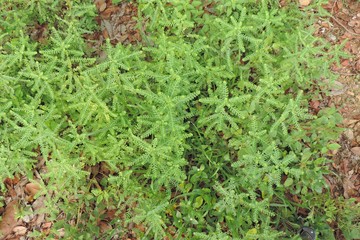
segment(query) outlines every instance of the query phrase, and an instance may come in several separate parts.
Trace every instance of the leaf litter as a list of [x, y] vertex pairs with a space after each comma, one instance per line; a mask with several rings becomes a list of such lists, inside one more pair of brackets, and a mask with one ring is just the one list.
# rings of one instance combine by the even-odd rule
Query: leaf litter
[[[327, 182], [330, 188], [332, 197], [335, 198], [342, 197], [346, 199], [354, 198], [356, 204], [360, 204], [360, 2], [348, 0], [344, 1], [336, 0], [332, 0], [323, 6], [331, 15], [330, 20], [324, 20], [320, 19], [315, 25], [317, 31], [316, 35], [321, 37], [328, 41], [333, 45], [337, 45], [344, 44], [344, 50], [349, 54], [349, 58], [340, 60], [340, 65], [334, 65], [331, 70], [335, 73], [340, 75], [330, 92], [330, 99], [329, 106], [335, 106], [343, 117], [343, 122], [341, 127], [345, 129], [338, 141], [341, 148], [333, 154], [333, 162], [330, 167], [333, 173], [325, 176]], [[343, 234], [336, 224], [333, 225], [336, 239], [345, 239]]]

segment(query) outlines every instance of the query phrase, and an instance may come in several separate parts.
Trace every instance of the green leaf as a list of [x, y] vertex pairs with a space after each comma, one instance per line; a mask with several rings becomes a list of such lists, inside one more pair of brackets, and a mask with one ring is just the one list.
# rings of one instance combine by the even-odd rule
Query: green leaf
[[284, 186], [287, 187], [291, 186], [293, 184], [294, 180], [292, 178], [288, 177], [284, 183]]
[[200, 6], [202, 3], [201, 1], [196, 1], [196, 0], [192, 2], [192, 5], [196, 7]]
[[257, 229], [255, 228], [251, 228], [253, 229], [248, 230], [246, 234], [247, 236], [250, 235], [256, 235], [257, 233]]
[[200, 208], [202, 205], [204, 200], [203, 200], [202, 196], [197, 196], [199, 197], [196, 197], [194, 204], [194, 208]]
[[336, 150], [340, 148], [342, 146], [336, 143], [331, 143], [333, 144], [328, 144], [327, 147], [329, 150]]

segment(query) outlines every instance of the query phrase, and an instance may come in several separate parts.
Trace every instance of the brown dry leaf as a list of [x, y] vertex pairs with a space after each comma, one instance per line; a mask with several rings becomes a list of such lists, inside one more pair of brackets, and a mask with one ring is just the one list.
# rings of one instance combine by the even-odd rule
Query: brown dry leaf
[[37, 161], [36, 168], [39, 169], [40, 169], [44, 166], [45, 162], [45, 158], [41, 156], [39, 156], [37, 157], [38, 163]]
[[353, 147], [351, 150], [351, 152], [358, 156], [360, 156], [360, 147]]
[[298, 210], [298, 214], [301, 216], [308, 216], [309, 212], [307, 209], [299, 207]]
[[42, 234], [46, 235], [50, 234], [51, 229], [49, 228], [42, 228], [41, 230]]
[[337, 7], [329, 2], [320, 6], [329, 12], [333, 9], [336, 10], [335, 8], [337, 8]]
[[[356, 64], [355, 67], [357, 71], [360, 71], [360, 59], [359, 59]], [[360, 32], [359, 31], [359, 33], [360, 33]]]
[[15, 199], [17, 197], [17, 193], [16, 192], [13, 188], [9, 188], [8, 191], [8, 195], [13, 199]]
[[335, 196], [337, 185], [336, 180], [334, 180], [334, 178], [330, 175], [326, 175], [328, 176], [324, 176], [324, 178], [326, 181], [329, 187], [330, 187], [330, 191], [332, 196]]
[[61, 238], [65, 236], [65, 229], [63, 228], [59, 229], [57, 231], [59, 235], [60, 239]]
[[27, 230], [27, 228], [23, 226], [18, 226], [14, 228], [13, 227], [13, 231], [15, 235], [16, 236], [21, 236], [26, 234]]
[[311, 2], [311, 0], [299, 0], [300, 5], [303, 7], [308, 6]]
[[352, 129], [346, 129], [348, 130], [344, 131], [344, 134], [350, 141], [354, 139], [354, 133]]
[[29, 34], [32, 40], [39, 42], [43, 44], [45, 44], [47, 39], [47, 30], [48, 26], [46, 23], [42, 24], [35, 23], [35, 26], [29, 28], [30, 32], [30, 34]]
[[117, 6], [112, 6], [114, 5], [110, 6], [103, 11], [100, 15], [103, 19], [109, 20], [111, 15], [119, 10], [119, 7]]
[[17, 184], [20, 180], [20, 178], [16, 176], [12, 179], [10, 178], [6, 178], [4, 181], [5, 184], [8, 185], [13, 186]]
[[107, 222], [103, 221], [101, 221], [98, 223], [99, 229], [100, 227], [100, 232], [101, 232], [103, 233], [112, 229], [111, 224], [110, 226]]
[[25, 188], [25, 192], [32, 197], [34, 197], [36, 194], [41, 188], [39, 184], [37, 183], [30, 183], [26, 184]]
[[330, 94], [331, 96], [335, 96], [343, 94], [346, 90], [346, 87], [341, 83], [337, 81], [334, 81], [334, 83], [331, 89]]
[[30, 221], [34, 218], [34, 214], [29, 214], [31, 215], [27, 215], [22, 218], [22, 221], [25, 223], [30, 223]]
[[[280, 0], [279, 5], [280, 3], [280, 7], [284, 7], [288, 5], [286, 4], [288, 4], [286, 0]], [[205, 12], [207, 9], [207, 7], [204, 7]]]
[[45, 222], [42, 224], [42, 228], [44, 229], [49, 228], [52, 226], [52, 222]]
[[14, 235], [8, 237], [4, 240], [23, 240], [23, 238], [19, 236], [12, 236]]
[[345, 178], [343, 182], [344, 193], [344, 197], [347, 198], [348, 198], [352, 197], [356, 195], [356, 192], [355, 187], [353, 183], [349, 178]]
[[314, 111], [318, 112], [319, 111], [320, 101], [318, 100], [311, 100], [310, 102], [310, 106]]
[[105, 2], [101, 4], [98, 9], [99, 9], [100, 12], [102, 12], [106, 9], [106, 5], [107, 6]]
[[109, 37], [110, 35], [110, 38], [113, 38], [114, 34], [113, 31], [113, 27], [110, 21], [106, 20], [102, 20], [102, 28], [106, 29], [108, 34]]
[[22, 177], [21, 179], [13, 188], [16, 194], [16, 196], [20, 198], [21, 200], [24, 196], [24, 186], [28, 183], [28, 179], [26, 177]]
[[360, 119], [360, 114], [357, 114], [352, 117], [356, 122], [357, 120], [357, 123]]
[[32, 204], [32, 207], [34, 210], [35, 211], [39, 209], [44, 207], [45, 206], [44, 201], [45, 201], [45, 197], [43, 196], [38, 197]]
[[114, 219], [116, 215], [117, 211], [116, 209], [109, 209], [111, 210], [107, 210], [106, 213], [106, 219], [110, 221]]
[[91, 174], [92, 176], [96, 176], [99, 172], [100, 167], [99, 164], [95, 164], [97, 165], [91, 166]]
[[342, 60], [341, 63], [342, 66], [345, 67], [349, 66], [350, 62], [348, 59], [344, 59], [346, 60]]
[[103, 29], [102, 34], [105, 39], [109, 38], [109, 34], [107, 30], [105, 29]]
[[347, 173], [348, 173], [350, 169], [349, 168], [351, 165], [349, 161], [349, 159], [343, 159], [342, 164], [343, 169], [343, 173], [347, 175]]
[[4, 181], [4, 185], [5, 183], [7, 190], [8, 188], [8, 194], [12, 197], [10, 198], [15, 198], [17, 197], [17, 193], [14, 188], [18, 183], [20, 180], [19, 178], [15, 176], [13, 179], [9, 178], [6, 178]]
[[358, 122], [360, 120], [354, 119], [356, 118], [352, 119], [344, 118], [343, 123], [345, 126], [349, 126], [354, 124]]
[[44, 222], [45, 218], [45, 214], [41, 213], [43, 214], [38, 214], [36, 219], [34, 223], [35, 226], [42, 226], [40, 225]]
[[0, 224], [0, 232], [5, 236], [11, 233], [13, 229], [16, 225], [17, 224], [16, 215], [16, 211], [18, 203], [16, 200], [13, 200], [6, 206], [5, 211], [2, 217], [2, 220]]
[[[352, 45], [350, 41], [348, 41], [344, 46], [344, 50], [345, 50], [349, 52], [351, 51], [352, 47]], [[348, 39], [348, 36], [343, 36], [344, 39]]]
[[100, 165], [100, 169], [101, 173], [105, 175], [109, 175], [110, 174], [110, 170], [109, 167], [105, 162], [101, 162]]
[[343, 9], [343, 5], [342, 1], [336, 1], [336, 4], [335, 4], [337, 8], [337, 12], [338, 11], [341, 9]]
[[105, 10], [107, 5], [105, 0], [95, 0], [95, 4], [97, 9], [101, 12]]
[[140, 231], [142, 232], [146, 232], [146, 229], [144, 225], [140, 224], [136, 224], [135, 227], [136, 228]]
[[353, 19], [348, 22], [348, 26], [353, 27], [359, 27], [360, 25], [360, 19]]
[[130, 36], [126, 34], [127, 35], [122, 35], [118, 37], [120, 38], [116, 39], [120, 42], [125, 42], [125, 40]]

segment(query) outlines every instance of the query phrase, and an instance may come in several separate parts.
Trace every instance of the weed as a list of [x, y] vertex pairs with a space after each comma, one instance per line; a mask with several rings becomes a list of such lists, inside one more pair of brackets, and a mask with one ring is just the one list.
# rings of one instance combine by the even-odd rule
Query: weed
[[[111, 45], [109, 41], [104, 45], [105, 59], [100, 61], [90, 57], [83, 35], [97, 28], [91, 18], [97, 14], [91, 1], [68, 1], [62, 6], [59, 1], [29, 1], [30, 8], [23, 13], [26, 4], [21, 1], [2, 1], [1, 5], [10, 11], [2, 13], [0, 20], [4, 34], [0, 35], [1, 82], [0, 133], [0, 175], [2, 179], [20, 173], [31, 177], [38, 153], [44, 158], [47, 172], [43, 174], [48, 220], [55, 222], [50, 236], [57, 236], [57, 230], [65, 226], [65, 237], [75, 239], [103, 238], [125, 235], [128, 228], [136, 224], [137, 239], [161, 239], [166, 236], [176, 239], [296, 239], [299, 228], [299, 209], [306, 209], [306, 222], [316, 228], [319, 236], [330, 236], [331, 231], [327, 224], [341, 214], [343, 220], [339, 224], [349, 238], [356, 234], [347, 224], [357, 217], [349, 214], [352, 208], [342, 201], [343, 210], [337, 209], [338, 204], [323, 197], [326, 190], [323, 175], [327, 173], [327, 151], [339, 147], [329, 143], [337, 138], [341, 130], [337, 125], [342, 119], [334, 109], [323, 109], [316, 117], [308, 112], [308, 102], [311, 98], [311, 89], [320, 78], [335, 79], [328, 67], [341, 56], [340, 51], [312, 35], [311, 24], [317, 13], [300, 9], [292, 3], [280, 8], [277, 1], [270, 0], [224, 1], [182, 1], [138, 0], [139, 19], [146, 19], [146, 43], [135, 46]], [[48, 40], [40, 45], [24, 33], [37, 22], [48, 24]], [[117, 218], [111, 219], [112, 229], [103, 234], [98, 223], [107, 217], [103, 214], [109, 209], [117, 209]], [[89, 169], [102, 163], [107, 170], [102, 177], [96, 177]], [[288, 196], [298, 196], [297, 202]]]

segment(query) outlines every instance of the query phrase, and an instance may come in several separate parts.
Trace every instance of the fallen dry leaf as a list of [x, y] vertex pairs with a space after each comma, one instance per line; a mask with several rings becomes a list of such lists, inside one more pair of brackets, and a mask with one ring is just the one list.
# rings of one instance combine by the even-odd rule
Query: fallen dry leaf
[[110, 226], [107, 222], [103, 221], [101, 221], [98, 223], [99, 229], [100, 227], [100, 232], [101, 232], [103, 233], [112, 229], [111, 224]]
[[110, 174], [110, 170], [108, 165], [104, 162], [101, 162], [100, 169], [101, 173], [105, 175], [109, 175]]
[[346, 90], [346, 87], [341, 83], [337, 81], [334, 81], [334, 83], [331, 89], [330, 94], [331, 96], [335, 96], [343, 94]]
[[30, 183], [26, 184], [25, 188], [25, 192], [32, 197], [34, 197], [36, 194], [41, 188], [39, 184], [37, 183]]
[[105, 10], [107, 5], [105, 1], [106, 0], [95, 0], [95, 4], [98, 10], [101, 12]]
[[344, 134], [350, 141], [354, 139], [354, 133], [352, 129], [346, 129], [348, 130], [344, 131]]
[[52, 222], [44, 222], [42, 225], [42, 227], [43, 229], [48, 228], [50, 228], [52, 226]]
[[44, 207], [45, 206], [44, 201], [45, 201], [45, 197], [43, 196], [38, 197], [32, 204], [32, 207], [34, 210], [35, 211], [39, 209]]
[[140, 231], [142, 232], [146, 232], [146, 229], [144, 225], [140, 224], [135, 224], [135, 228], [136, 228]]
[[21, 236], [26, 234], [27, 230], [27, 228], [23, 226], [18, 226], [14, 228], [13, 227], [13, 232], [15, 235], [16, 236]]
[[345, 126], [349, 126], [354, 124], [358, 122], [360, 120], [354, 119], [352, 119], [344, 118], [343, 123]]
[[342, 9], [343, 9], [343, 3], [340, 1], [336, 1], [337, 12], [338, 11]]
[[309, 5], [311, 2], [311, 0], [299, 0], [300, 5], [304, 7]]
[[345, 67], [349, 66], [350, 62], [348, 59], [344, 59], [346, 60], [342, 60], [341, 63], [342, 66]]
[[17, 224], [16, 215], [16, 211], [18, 203], [16, 200], [13, 200], [6, 206], [5, 211], [2, 217], [2, 220], [0, 224], [0, 232], [5, 236], [11, 233], [13, 229], [16, 225]]
[[59, 235], [59, 237], [64, 237], [65, 235], [65, 229], [63, 228], [59, 229], [57, 231]]
[[42, 226], [40, 225], [44, 222], [45, 218], [45, 214], [41, 213], [43, 214], [38, 214], [36, 219], [34, 223], [34, 225], [38, 226]]
[[319, 112], [320, 108], [320, 101], [318, 100], [311, 100], [309, 104], [310, 104], [310, 108], [317, 114]]
[[13, 179], [9, 178], [7, 178], [4, 180], [4, 184], [8, 187], [12, 187], [17, 184], [20, 180], [19, 178], [15, 176]]
[[110, 19], [110, 17], [111, 15], [119, 10], [119, 7], [117, 6], [112, 6], [114, 5], [107, 7], [100, 15], [102, 19]]
[[29, 214], [31, 215], [27, 215], [22, 218], [22, 221], [25, 223], [30, 223], [30, 221], [34, 218], [34, 214]]
[[106, 219], [110, 221], [112, 221], [116, 216], [117, 210], [115, 209], [108, 209], [106, 212]]
[[353, 147], [351, 150], [351, 152], [358, 156], [360, 156], [360, 147]]
[[343, 182], [344, 193], [344, 197], [346, 198], [350, 198], [351, 197], [356, 196], [356, 192], [354, 184], [349, 178], [345, 178]]
[[99, 11], [102, 12], [106, 9], [106, 5], [107, 6], [105, 2], [100, 5], [99, 6]]
[[360, 59], [359, 59], [356, 64], [355, 66], [356, 70], [360, 71]]
[[103, 29], [102, 34], [105, 39], [109, 38], [109, 34], [107, 30], [108, 29]]

